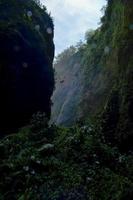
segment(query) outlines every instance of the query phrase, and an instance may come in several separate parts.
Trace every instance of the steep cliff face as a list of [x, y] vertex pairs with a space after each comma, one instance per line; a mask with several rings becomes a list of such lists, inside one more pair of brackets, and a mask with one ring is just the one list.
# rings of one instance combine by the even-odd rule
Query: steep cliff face
[[[76, 80], [78, 84], [82, 78], [82, 92], [77, 90], [77, 95], [81, 93], [80, 100], [74, 100], [74, 98], [69, 95], [70, 98], [67, 98], [67, 104], [78, 111], [77, 115], [80, 119], [84, 121], [88, 118], [93, 118], [100, 115], [102, 129], [105, 135], [105, 138], [113, 143], [119, 143], [121, 147], [125, 143], [129, 143], [124, 146], [131, 146], [130, 141], [132, 141], [132, 129], [133, 131], [132, 123], [133, 125], [132, 116], [132, 83], [133, 85], [132, 79], [133, 47], [132, 49], [133, 37], [133, 24], [132, 20], [133, 14], [133, 2], [131, 1], [118, 0], [116, 1], [110, 0], [106, 9], [105, 10], [105, 14], [101, 20], [101, 27], [93, 32], [89, 32], [87, 37], [87, 41], [84, 45], [82, 56], [80, 58], [80, 69], [82, 73], [81, 78]], [[57, 69], [58, 74], [59, 68], [64, 68], [64, 77], [65, 75], [65, 70], [71, 70], [76, 62], [79, 63], [79, 60], [76, 61], [76, 57], [72, 55], [73, 62], [70, 69], [68, 65], [68, 61], [65, 63], [61, 63]], [[60, 103], [58, 100], [60, 97], [61, 87], [57, 86], [57, 90], [55, 90], [58, 105]], [[63, 115], [64, 106], [60, 108]], [[63, 119], [67, 115], [64, 110], [64, 114]], [[64, 105], [66, 98], [61, 104]], [[69, 86], [68, 89], [67, 94], [69, 94]], [[78, 107], [77, 106], [77, 101], [79, 102]], [[68, 106], [69, 113], [71, 112]], [[80, 55], [80, 48], [78, 52]], [[76, 88], [74, 85], [72, 89]], [[73, 78], [69, 81], [72, 82]], [[56, 103], [56, 98], [54, 100]], [[73, 117], [72, 120], [73, 123]]]
[[56, 73], [56, 84], [55, 88], [56, 88], [53, 95], [52, 100], [54, 103], [52, 108], [52, 112], [51, 121], [61, 125], [69, 126], [75, 123], [76, 121], [79, 117], [80, 113], [78, 109], [80, 101], [82, 97], [83, 83], [82, 85], [83, 73], [81, 64], [81, 60], [83, 49], [79, 51], [79, 49], [75, 47], [71, 47], [67, 49], [64, 52], [59, 55], [54, 66]]
[[54, 55], [53, 32], [53, 23], [51, 17], [47, 13], [45, 7], [41, 8], [35, 1], [31, 0], [24, 1], [24, 0], [17, 1], [13, 0], [1, 0], [0, 3], [0, 71], [0, 92], [1, 96], [0, 105], [0, 129], [4, 131], [13, 129], [21, 126], [28, 122], [31, 117], [33, 113], [40, 111], [46, 113], [47, 117], [51, 116], [50, 115], [50, 109], [51, 105], [50, 100], [53, 91], [54, 83], [54, 78], [52, 64]]
[[[106, 102], [103, 113], [102, 115], [103, 119], [102, 123], [103, 131], [107, 140], [111, 140], [114, 143], [118, 143], [122, 149], [128, 149], [132, 148], [133, 142], [133, 119], [132, 114], [133, 114], [132, 110], [133, 102], [133, 93], [132, 89], [133, 83], [132, 75], [133, 53], [133, 24], [132, 20], [133, 16], [133, 1], [118, 0], [120, 1], [110, 1], [109, 6], [106, 12], [108, 13], [107, 18], [104, 18], [103, 30], [111, 25], [108, 29], [110, 32], [110, 39], [107, 30], [105, 33], [106, 39], [108, 36], [108, 42], [110, 42], [112, 50], [111, 57], [113, 61], [113, 54], [117, 59], [115, 60], [114, 67], [115, 81], [113, 84]], [[110, 69], [112, 66], [111, 59], [107, 65]]]

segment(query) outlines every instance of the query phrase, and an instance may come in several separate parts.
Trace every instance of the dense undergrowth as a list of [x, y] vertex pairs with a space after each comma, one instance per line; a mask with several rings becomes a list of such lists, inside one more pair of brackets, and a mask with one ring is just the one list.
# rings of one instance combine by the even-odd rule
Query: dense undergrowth
[[0, 143], [0, 190], [0, 200], [26, 200], [38, 200], [36, 199], [44, 200], [89, 200], [130, 200], [133, 196], [133, 152], [121, 153], [118, 149], [118, 147], [111, 147], [111, 145], [104, 142], [104, 138], [99, 137], [99, 128], [95, 128], [96, 126], [92, 124], [80, 125], [78, 124], [71, 128], [58, 127], [54, 125], [47, 127], [47, 123], [40, 113], [32, 121], [31, 125], [20, 130], [18, 134], [11, 135], [3, 139]]

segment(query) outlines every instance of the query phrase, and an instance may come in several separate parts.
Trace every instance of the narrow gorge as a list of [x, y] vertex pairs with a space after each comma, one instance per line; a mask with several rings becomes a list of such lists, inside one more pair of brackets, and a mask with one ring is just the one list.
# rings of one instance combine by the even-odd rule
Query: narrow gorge
[[85, 42], [82, 43], [77, 41], [77, 45], [69, 47], [57, 56], [54, 61], [55, 48], [54, 43], [54, 20], [48, 12], [45, 6], [41, 4], [39, 0], [0, 0], [0, 90], [1, 94], [0, 111], [0, 200], [133, 200], [133, 0], [108, 0], [98, 29], [86, 31]]

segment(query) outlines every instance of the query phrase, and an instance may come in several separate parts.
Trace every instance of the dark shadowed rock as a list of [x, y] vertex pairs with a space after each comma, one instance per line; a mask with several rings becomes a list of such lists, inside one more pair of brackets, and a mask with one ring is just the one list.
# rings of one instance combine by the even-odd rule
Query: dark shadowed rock
[[54, 78], [52, 64], [54, 55], [53, 32], [53, 23], [51, 17], [47, 13], [45, 8], [41, 8], [32, 0], [28, 0], [26, 1], [22, 0], [18, 1], [10, 0], [0, 0], [0, 69], [0, 97], [1, 95], [0, 104], [0, 129], [3, 131], [10, 131], [23, 125], [27, 123], [31, 117], [33, 113], [40, 111], [45, 112], [47, 117], [50, 118], [51, 96], [53, 91], [54, 83]]

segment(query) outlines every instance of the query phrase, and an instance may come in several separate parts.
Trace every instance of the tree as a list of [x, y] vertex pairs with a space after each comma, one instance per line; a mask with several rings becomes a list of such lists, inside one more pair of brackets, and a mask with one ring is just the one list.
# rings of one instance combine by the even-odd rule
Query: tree
[[90, 41], [95, 33], [95, 31], [91, 29], [87, 30], [89, 31], [86, 31], [85, 35], [85, 39], [87, 42]]
[[34, 0], [34, 1], [37, 5], [41, 7], [41, 3], [40, 0]]

